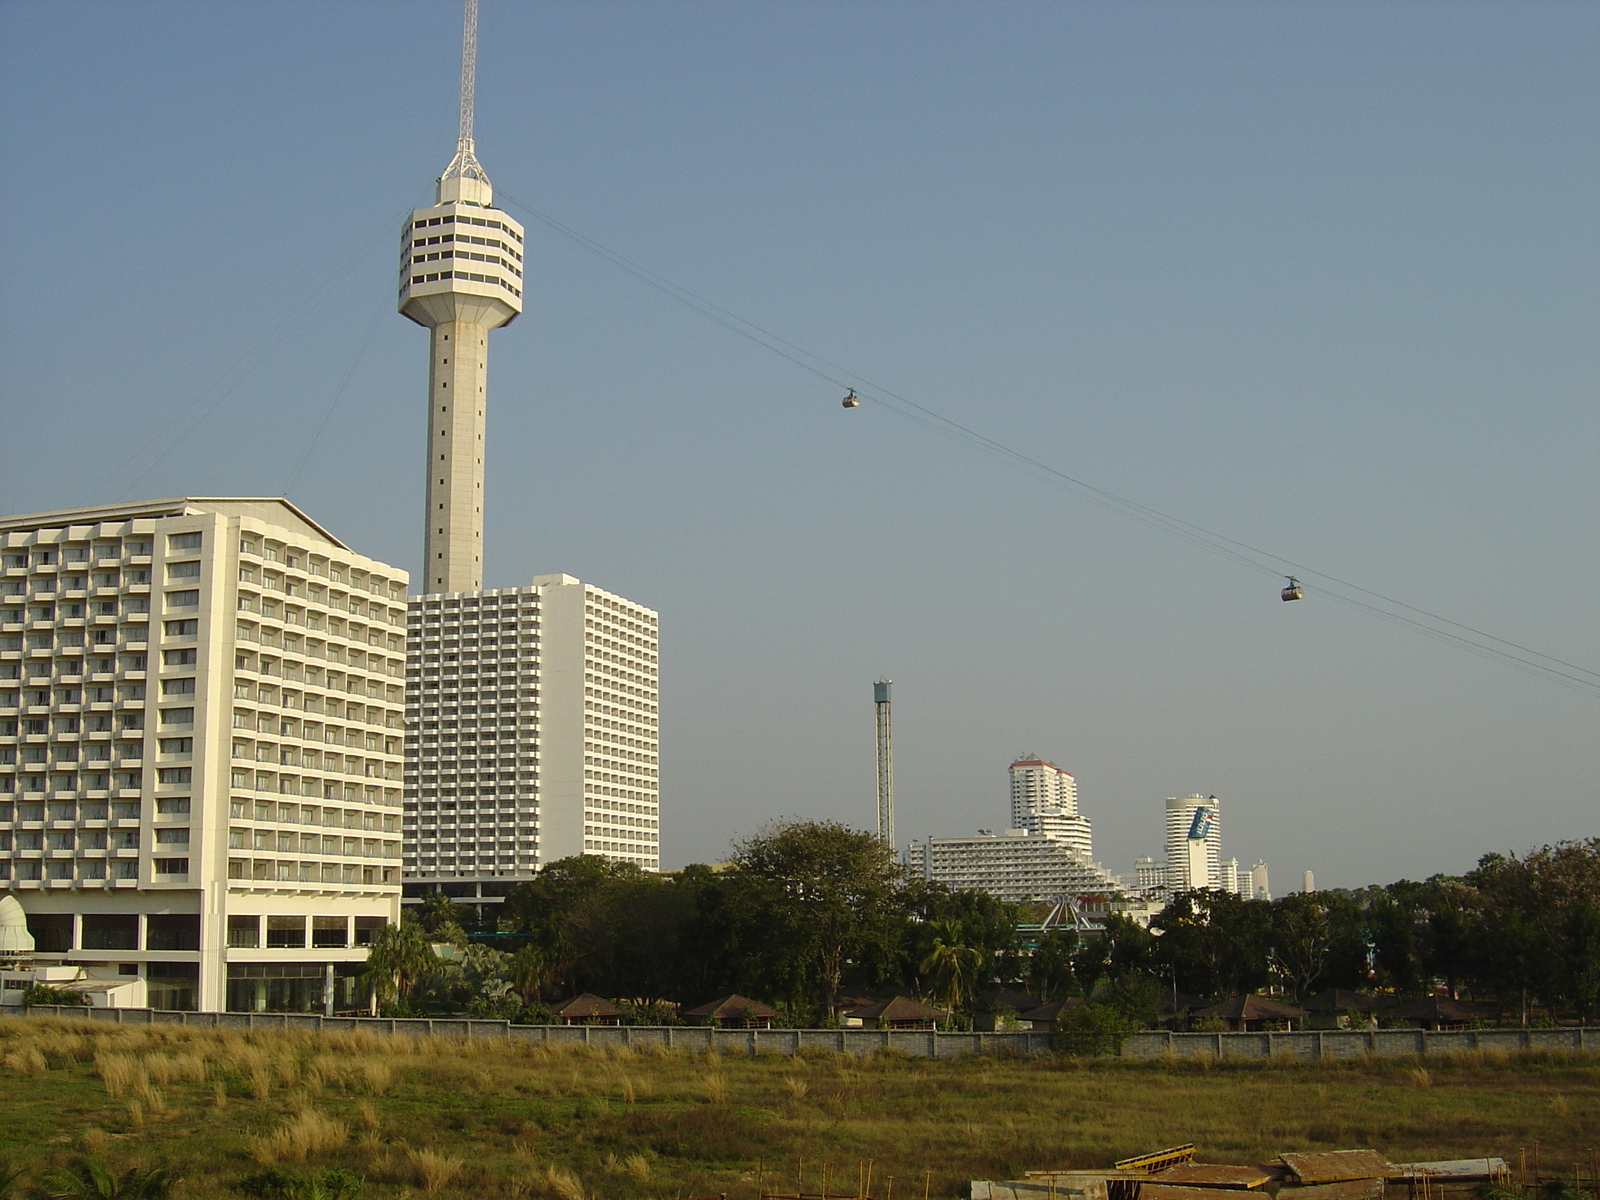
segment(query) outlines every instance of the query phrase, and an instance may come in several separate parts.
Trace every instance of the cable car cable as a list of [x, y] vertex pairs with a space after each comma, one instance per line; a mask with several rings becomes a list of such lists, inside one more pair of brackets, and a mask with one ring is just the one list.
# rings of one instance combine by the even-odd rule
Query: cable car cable
[[1283, 565], [1296, 575], [1316, 578], [1497, 644], [1486, 645], [1325, 587], [1306, 589], [1406, 628], [1575, 689], [1600, 697], [1600, 671], [1587, 668], [1375, 591], [1103, 489], [1031, 457], [788, 340], [620, 254], [500, 188], [501, 197], [536, 220], [719, 325], [812, 374], [900, 416], [964, 444], [990, 458], [1168, 536], [1269, 576], [1284, 577]]

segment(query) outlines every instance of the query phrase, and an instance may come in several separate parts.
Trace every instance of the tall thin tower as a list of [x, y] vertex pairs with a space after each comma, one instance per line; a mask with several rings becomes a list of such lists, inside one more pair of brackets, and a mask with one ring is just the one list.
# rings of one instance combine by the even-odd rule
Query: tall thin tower
[[424, 594], [475, 591], [482, 588], [487, 332], [512, 321], [522, 309], [523, 226], [493, 206], [491, 184], [475, 155], [473, 133], [477, 0], [465, 0], [458, 141], [455, 155], [437, 181], [435, 206], [413, 211], [402, 232], [399, 313], [430, 329], [430, 353], [424, 566], [419, 588]]
[[883, 679], [874, 683], [877, 753], [878, 818], [878, 836], [885, 846], [895, 847], [893, 788], [891, 711], [891, 680]]

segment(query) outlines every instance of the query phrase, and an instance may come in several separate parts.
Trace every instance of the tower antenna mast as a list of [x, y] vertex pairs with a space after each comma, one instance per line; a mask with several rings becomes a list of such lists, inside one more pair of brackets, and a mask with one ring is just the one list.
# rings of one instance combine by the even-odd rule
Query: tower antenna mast
[[874, 684], [877, 745], [878, 837], [883, 844], [891, 849], [895, 847], [891, 720], [891, 680], [881, 679]]
[[442, 178], [468, 178], [488, 182], [486, 174], [476, 159], [473, 130], [474, 120], [476, 58], [477, 46], [477, 0], [464, 0], [458, 139], [456, 153]]

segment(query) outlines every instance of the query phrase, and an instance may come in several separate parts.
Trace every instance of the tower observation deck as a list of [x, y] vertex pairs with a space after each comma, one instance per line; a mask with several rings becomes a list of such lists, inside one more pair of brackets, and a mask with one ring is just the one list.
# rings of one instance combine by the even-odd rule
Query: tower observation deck
[[487, 333], [513, 320], [522, 309], [523, 226], [494, 206], [491, 183], [476, 158], [472, 133], [476, 50], [476, 0], [465, 0], [460, 125], [456, 154], [437, 181], [435, 205], [413, 211], [402, 229], [398, 312], [430, 330], [430, 351], [424, 564], [420, 580], [422, 593], [477, 591], [482, 585]]

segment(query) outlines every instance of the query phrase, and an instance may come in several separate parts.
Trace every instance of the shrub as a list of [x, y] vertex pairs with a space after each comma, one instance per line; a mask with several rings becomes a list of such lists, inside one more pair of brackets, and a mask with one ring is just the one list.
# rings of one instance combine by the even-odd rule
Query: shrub
[[24, 1006], [47, 1005], [54, 1006], [89, 1007], [89, 1000], [82, 994], [72, 990], [35, 983], [22, 991], [21, 1002]]
[[46, 1174], [37, 1193], [46, 1200], [165, 1200], [178, 1180], [171, 1172], [163, 1168], [154, 1168], [144, 1171], [134, 1168], [130, 1169], [119, 1178], [105, 1162], [96, 1158], [84, 1158], [66, 1167], [58, 1168]]

